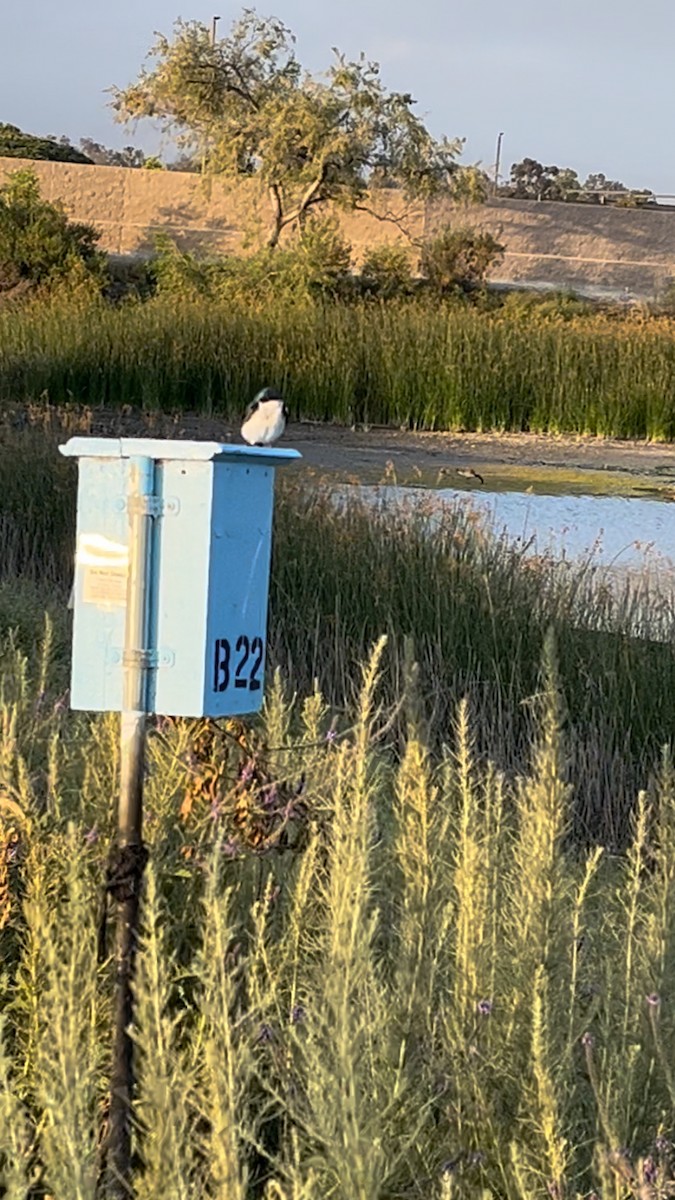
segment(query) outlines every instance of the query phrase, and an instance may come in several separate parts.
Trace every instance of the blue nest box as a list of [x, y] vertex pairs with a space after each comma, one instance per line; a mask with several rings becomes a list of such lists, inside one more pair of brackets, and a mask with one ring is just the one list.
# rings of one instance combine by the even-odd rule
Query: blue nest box
[[[145, 711], [156, 714], [211, 717], [256, 713], [262, 705], [275, 468], [301, 457], [296, 450], [263, 449], [217, 443], [144, 439], [95, 439], [75, 437], [59, 448], [62, 454], [79, 459], [71, 701], [73, 710], [122, 711], [123, 670], [132, 506], [142, 503], [144, 514], [151, 516], [145, 583], [147, 600], [146, 645], [140, 649], [146, 674]], [[141, 500], [130, 491], [131, 472], [140, 466], [147, 486]]]

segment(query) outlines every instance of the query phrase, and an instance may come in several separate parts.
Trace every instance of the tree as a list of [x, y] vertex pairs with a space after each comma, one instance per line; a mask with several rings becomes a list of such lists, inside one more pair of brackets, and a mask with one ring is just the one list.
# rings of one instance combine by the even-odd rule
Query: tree
[[90, 138], [81, 138], [79, 143], [83, 152], [87, 155], [89, 160], [97, 165], [116, 166], [138, 169], [144, 167], [146, 163], [146, 156], [142, 150], [129, 145], [118, 151], [110, 149], [95, 141]]
[[25, 133], [15, 126], [7, 123], [0, 123], [0, 157], [20, 157], [36, 160], [48, 160], [88, 164], [92, 164], [92, 159], [71, 146], [67, 138], [40, 137]]
[[501, 195], [522, 199], [565, 201], [574, 201], [586, 203], [607, 203], [627, 207], [639, 207], [656, 203], [655, 198], [649, 190], [628, 190], [622, 182], [607, 179], [603, 173], [590, 174], [582, 185], [576, 172], [571, 168], [561, 168], [555, 165], [545, 166], [530, 157], [511, 166], [510, 182], [499, 189]]
[[92, 226], [69, 221], [60, 206], [42, 199], [37, 178], [32, 170], [20, 170], [12, 173], [0, 190], [0, 292], [9, 290], [19, 285], [42, 283], [76, 272], [102, 279], [104, 256], [95, 248], [100, 235]]
[[[409, 201], [455, 186], [462, 140], [435, 140], [413, 110], [415, 103], [409, 94], [388, 91], [381, 82], [378, 65], [361, 58], [351, 63], [339, 54], [321, 79], [304, 72], [296, 57], [293, 36], [283, 23], [246, 9], [227, 37], [214, 43], [204, 23], [177, 21], [172, 39], [159, 35], [148, 56], [152, 63], [129, 88], [113, 90], [113, 105], [120, 121], [153, 118], [172, 133], [183, 152], [201, 152], [206, 169], [232, 177], [253, 176], [266, 188], [273, 213], [267, 245], [276, 246], [282, 231], [328, 201], [370, 212], [369, 188], [397, 185]], [[396, 219], [394, 212], [385, 212], [385, 219]]]
[[582, 188], [577, 173], [571, 168], [560, 168], [554, 165], [544, 166], [536, 159], [526, 158], [512, 165], [509, 184], [503, 189], [504, 193], [518, 199], [555, 200], [568, 200], [576, 197]]
[[591, 196], [595, 193], [618, 192], [625, 192], [628, 190], [622, 182], [614, 180], [608, 180], [604, 173], [601, 172], [597, 173], [589, 174], [583, 185], [583, 192]]

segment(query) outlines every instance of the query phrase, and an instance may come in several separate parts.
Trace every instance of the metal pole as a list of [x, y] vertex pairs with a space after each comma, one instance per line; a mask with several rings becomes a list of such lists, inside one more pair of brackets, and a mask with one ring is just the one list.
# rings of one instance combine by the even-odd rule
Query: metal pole
[[216, 37], [216, 30], [217, 22], [221, 19], [220, 16], [215, 16], [212, 18], [211, 37], [211, 41], [212, 45], [215, 45]]
[[148, 669], [150, 665], [148, 605], [152, 543], [152, 498], [154, 490], [154, 463], [150, 458], [131, 458], [128, 497], [129, 521], [129, 557], [123, 664], [123, 698], [121, 718], [121, 771], [117, 843], [109, 870], [108, 889], [116, 902], [114, 1037], [110, 1101], [108, 1146], [109, 1194], [117, 1200], [128, 1200], [131, 1195], [131, 1109], [133, 1094], [133, 1048], [129, 1030], [133, 1013], [131, 988], [134, 971], [142, 876], [147, 856], [142, 837], [142, 805], [145, 751]]
[[496, 153], [495, 172], [495, 194], [498, 193], [500, 168], [502, 140], [504, 136], [504, 132], [500, 132], [498, 136]]

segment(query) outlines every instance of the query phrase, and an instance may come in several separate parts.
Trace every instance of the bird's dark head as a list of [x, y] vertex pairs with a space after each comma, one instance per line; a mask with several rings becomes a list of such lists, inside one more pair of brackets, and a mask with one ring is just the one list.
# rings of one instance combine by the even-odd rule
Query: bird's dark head
[[257, 393], [253, 402], [255, 404], [271, 400], [282, 400], [283, 398], [279, 390], [273, 387], [266, 387]]
[[273, 387], [266, 387], [257, 393], [257, 394], [247, 407], [245, 415], [249, 416], [258, 409], [259, 405], [268, 401], [282, 401], [282, 411], [285, 419], [288, 423], [290, 416], [289, 411], [279, 390]]

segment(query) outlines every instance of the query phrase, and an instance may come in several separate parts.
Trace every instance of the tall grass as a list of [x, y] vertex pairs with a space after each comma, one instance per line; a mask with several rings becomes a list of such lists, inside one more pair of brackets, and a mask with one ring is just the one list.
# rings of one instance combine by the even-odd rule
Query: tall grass
[[[278, 481], [270, 601], [269, 660], [308, 692], [316, 679], [331, 706], [338, 707], [350, 693], [355, 669], [381, 634], [387, 634], [385, 691], [392, 709], [403, 687], [411, 643], [418, 663], [418, 690], [425, 709], [429, 743], [437, 749], [445, 740], [460, 700], [468, 698], [478, 757], [513, 773], [524, 769], [535, 717], [541, 655], [549, 629], [554, 631], [574, 784], [573, 834], [619, 848], [627, 841], [634, 798], [655, 772], [662, 746], [674, 737], [672, 698], [675, 688], [674, 613], [671, 601], [651, 599], [627, 584], [623, 592], [605, 588], [592, 565], [559, 568], [551, 559], [530, 560], [525, 552], [485, 533], [468, 506], [419, 505], [376, 509], [350, 500], [339, 504], [322, 487], [303, 488]], [[57, 454], [56, 414], [53, 428], [7, 431], [0, 460], [0, 629], [17, 627], [23, 647], [36, 641], [46, 607], [54, 620], [55, 651], [66, 687], [68, 624], [64, 603], [72, 578], [76, 468]], [[394, 718], [394, 734], [404, 728], [401, 716]]]
[[[553, 646], [547, 648], [527, 768], [512, 781], [476, 757], [467, 706], [460, 705], [439, 751], [425, 741], [426, 713], [411, 655], [397, 704], [406, 715], [401, 744], [394, 754], [380, 641], [361, 670], [354, 698], [335, 715], [316, 690], [291, 702], [277, 677], [255, 731], [222, 722], [206, 749], [185, 722], [160, 722], [151, 736], [145, 807], [151, 862], [146, 881], [136, 995], [135, 1193], [139, 1198], [212, 1197], [222, 1200], [447, 1200], [448, 1196], [530, 1200], [544, 1196], [654, 1197], [672, 1195], [675, 1128], [674, 909], [675, 781], [667, 758], [649, 796], [642, 795], [626, 856], [580, 851], [569, 844], [569, 780]], [[109, 961], [96, 965], [96, 934], [116, 783], [116, 718], [69, 715], [59, 702], [47, 638], [30, 661], [6, 639], [0, 651], [0, 859], [4, 880], [0, 904], [1, 997], [5, 1018], [0, 1034], [0, 1193], [12, 1200], [51, 1195], [61, 1200], [94, 1200], [102, 1170], [111, 974]]]
[[285, 388], [294, 417], [343, 422], [364, 421], [418, 429], [527, 430], [671, 440], [675, 437], [675, 341], [671, 320], [613, 319], [600, 315], [568, 320], [541, 321], [510, 306], [489, 313], [463, 306], [418, 302], [297, 304], [283, 298], [265, 307], [164, 297], [114, 308], [102, 302], [61, 299], [0, 310], [0, 400], [33, 401], [41, 397], [60, 403], [193, 410], [236, 417], [265, 380]]

